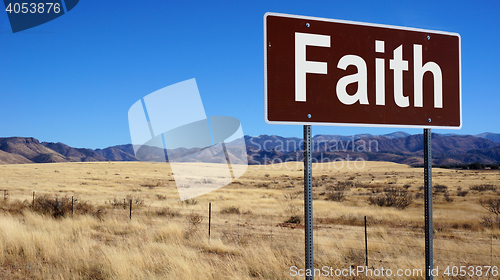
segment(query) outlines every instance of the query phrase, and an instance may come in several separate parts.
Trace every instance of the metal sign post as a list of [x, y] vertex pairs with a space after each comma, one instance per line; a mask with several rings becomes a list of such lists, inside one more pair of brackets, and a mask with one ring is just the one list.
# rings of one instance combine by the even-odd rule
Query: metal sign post
[[311, 130], [311, 125], [303, 125], [304, 135], [304, 150], [303, 148], [304, 156], [304, 212], [305, 234], [305, 270], [306, 280], [314, 280], [313, 252], [313, 215], [312, 182], [312, 163]]
[[424, 131], [424, 183], [425, 225], [425, 258], [426, 276], [426, 280], [432, 280], [433, 278], [431, 272], [433, 268], [433, 230], [432, 207], [432, 166], [431, 143], [431, 128], [425, 128]]

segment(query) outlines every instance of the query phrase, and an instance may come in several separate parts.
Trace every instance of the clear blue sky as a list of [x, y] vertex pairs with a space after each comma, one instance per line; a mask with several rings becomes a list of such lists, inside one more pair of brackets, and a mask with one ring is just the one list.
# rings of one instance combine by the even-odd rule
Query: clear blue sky
[[[0, 137], [17, 136], [31, 136], [43, 141], [62, 142], [75, 147], [99, 148], [131, 142], [128, 125], [127, 111], [132, 104], [147, 94], [169, 85], [195, 77], [208, 115], [224, 115], [236, 117], [242, 122], [243, 132], [249, 135], [271, 134], [302, 137], [302, 126], [270, 125], [264, 122], [263, 15], [267, 12], [274, 12], [447, 31], [460, 33], [462, 40], [463, 125], [462, 130], [433, 130], [440, 133], [476, 134], [483, 132], [500, 132], [500, 1], [233, 1], [122, 1], [82, 1], [69, 13], [43, 25], [14, 34], [10, 30], [6, 12], [0, 10], [0, 92], [1, 96], [0, 123]], [[419, 129], [326, 127], [313, 126], [313, 134], [335, 134], [348, 135], [360, 133], [384, 134], [399, 130], [413, 134], [422, 133]]]

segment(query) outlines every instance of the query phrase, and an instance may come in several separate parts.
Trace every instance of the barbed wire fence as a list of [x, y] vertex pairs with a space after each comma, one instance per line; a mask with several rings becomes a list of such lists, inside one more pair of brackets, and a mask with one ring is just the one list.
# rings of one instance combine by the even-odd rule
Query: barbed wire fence
[[[243, 212], [238, 210], [229, 211], [219, 208], [215, 202], [207, 204], [205, 209], [193, 209], [188, 205], [176, 207], [168, 207], [168, 213], [164, 213], [162, 207], [153, 208], [136, 202], [132, 203], [133, 198], [125, 199], [117, 206], [108, 205], [109, 210], [112, 215], [133, 220], [135, 211], [142, 211], [147, 215], [168, 217], [165, 221], [173, 220], [189, 227], [193, 222], [185, 218], [196, 214], [199, 218], [196, 226], [206, 233], [208, 239], [219, 239], [239, 243], [249, 243], [252, 239], [268, 243], [272, 249], [278, 244], [304, 244], [304, 227], [299, 223], [286, 223], [291, 215], [260, 213], [256, 211]], [[360, 222], [342, 223], [318, 223], [318, 216], [314, 221], [314, 240], [315, 258], [333, 251], [345, 250], [353, 255], [352, 261], [360, 265], [373, 266], [404, 255], [411, 249], [422, 252], [420, 257], [424, 262], [424, 233], [422, 229], [400, 227], [396, 229], [388, 229], [376, 224], [371, 224], [369, 219], [366, 227]], [[500, 236], [491, 233], [489, 238], [484, 237], [472, 236], [472, 231], [463, 231], [456, 229], [451, 229], [445, 234], [435, 234], [434, 239], [434, 254], [435, 264], [440, 264], [486, 266], [498, 266], [500, 258]], [[2, 190], [4, 202], [16, 199], [28, 205], [33, 204], [38, 197], [45, 196], [57, 196], [52, 192], [13, 190]], [[304, 253], [302, 249], [296, 253], [300, 259], [304, 257]], [[73, 194], [71, 202], [79, 198]], [[197, 204], [198, 208], [205, 207]], [[467, 251], [463, 248], [474, 249]]]

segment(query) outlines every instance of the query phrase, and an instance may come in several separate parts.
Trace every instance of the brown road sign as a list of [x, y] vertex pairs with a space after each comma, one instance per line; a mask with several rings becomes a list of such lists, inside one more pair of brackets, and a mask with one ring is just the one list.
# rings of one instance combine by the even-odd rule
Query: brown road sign
[[461, 68], [460, 35], [455, 33], [326, 19], [271, 13], [265, 13], [264, 20], [265, 85], [265, 121], [273, 124], [372, 126], [414, 127], [429, 128], [446, 128], [461, 129]]

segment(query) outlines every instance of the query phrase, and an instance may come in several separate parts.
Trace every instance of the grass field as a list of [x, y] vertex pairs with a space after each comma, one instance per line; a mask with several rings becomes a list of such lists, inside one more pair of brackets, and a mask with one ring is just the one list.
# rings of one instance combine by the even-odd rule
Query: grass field
[[[211, 193], [181, 203], [168, 164], [132, 162], [99, 162], [95, 163], [72, 163], [0, 165], [0, 189], [5, 191], [6, 199], [1, 201], [0, 226], [0, 278], [5, 279], [298, 279], [290, 275], [290, 266], [304, 267], [304, 251], [302, 218], [303, 206], [303, 163], [292, 163], [270, 166], [250, 166], [241, 178], [229, 185]], [[313, 169], [315, 267], [347, 268], [365, 264], [363, 217], [367, 215], [368, 229], [369, 268], [407, 269], [424, 268], [423, 204], [423, 169], [385, 162], [340, 162], [334, 164], [314, 164]], [[435, 266], [440, 266], [440, 279], [449, 279], [442, 274], [447, 266], [500, 266], [500, 232], [497, 216], [481, 205], [480, 201], [500, 198], [500, 172], [496, 170], [453, 170], [434, 168], [433, 172], [434, 194], [434, 223], [435, 229], [434, 252]], [[392, 207], [376, 206], [391, 195], [397, 202]], [[208, 238], [208, 204], [212, 204], [211, 239]], [[68, 211], [68, 201], [73, 196], [76, 200], [75, 214]], [[45, 209], [48, 204], [62, 209], [57, 215]], [[358, 276], [344, 279], [381, 279], [377, 277]], [[129, 203], [132, 199], [132, 219], [129, 219]], [[417, 276], [404, 279], [423, 279]], [[33, 209], [33, 191], [36, 204]], [[315, 277], [329, 279], [334, 277]]]

